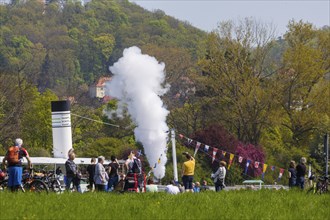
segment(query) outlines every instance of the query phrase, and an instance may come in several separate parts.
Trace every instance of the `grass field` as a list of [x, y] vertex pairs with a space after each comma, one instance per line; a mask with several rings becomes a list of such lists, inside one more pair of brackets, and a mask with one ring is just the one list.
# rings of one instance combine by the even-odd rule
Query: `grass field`
[[178, 195], [171, 195], [163, 193], [143, 193], [139, 194], [131, 193], [120, 194], [102, 193], [90, 193], [80, 194], [76, 193], [54, 194], [13, 193], [7, 192], [1, 192], [0, 195], [1, 204], [0, 209], [0, 219], [115, 219], [255, 219], [329, 219], [330, 213], [330, 194], [322, 195], [309, 195], [304, 192], [298, 191], [280, 191], [262, 190], [260, 191], [225, 191], [218, 193], [213, 192], [197, 193], [186, 193]]

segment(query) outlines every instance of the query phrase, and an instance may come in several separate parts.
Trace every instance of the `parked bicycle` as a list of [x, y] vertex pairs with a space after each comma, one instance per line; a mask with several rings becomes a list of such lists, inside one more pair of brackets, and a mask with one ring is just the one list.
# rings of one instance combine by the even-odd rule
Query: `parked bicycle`
[[50, 171], [46, 173], [45, 173], [43, 178], [42, 179], [47, 185], [50, 190], [56, 193], [60, 193], [64, 192], [65, 188], [65, 185], [63, 179], [64, 179], [63, 174], [61, 174], [57, 175], [54, 171]]
[[328, 187], [329, 183], [328, 178], [327, 176], [322, 176], [324, 177], [319, 177], [318, 182], [316, 184], [316, 193], [320, 194], [327, 193], [328, 191]]
[[[319, 194], [323, 194], [328, 192], [328, 186], [329, 184], [328, 177], [324, 176], [320, 176], [322, 177], [318, 177], [316, 182], [314, 181], [311, 188], [308, 191], [308, 193]], [[312, 180], [312, 181], [316, 179], [316, 178], [317, 177], [313, 176], [309, 179]]]
[[33, 169], [29, 171], [31, 172], [25, 172], [22, 177], [22, 183], [21, 190], [24, 192], [44, 192], [48, 193], [49, 191], [47, 184], [39, 177], [34, 175], [33, 173]]

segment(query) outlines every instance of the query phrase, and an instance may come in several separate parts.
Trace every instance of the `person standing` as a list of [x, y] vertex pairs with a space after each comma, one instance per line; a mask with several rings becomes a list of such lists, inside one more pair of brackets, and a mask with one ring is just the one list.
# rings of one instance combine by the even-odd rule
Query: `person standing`
[[224, 161], [220, 161], [218, 171], [217, 169], [216, 173], [212, 174], [213, 179], [214, 178], [215, 187], [216, 193], [224, 188], [225, 188], [225, 182], [226, 170], [225, 165], [226, 167], [226, 162]]
[[106, 191], [106, 187], [108, 183], [109, 178], [107, 173], [103, 165], [105, 159], [103, 156], [99, 156], [98, 158], [98, 162], [95, 167], [94, 182], [95, 180], [96, 189], [97, 191], [101, 191], [102, 192]]
[[91, 158], [91, 164], [87, 166], [87, 170], [89, 178], [89, 190], [92, 191], [93, 191], [93, 188], [95, 188], [94, 176], [95, 174], [96, 159], [95, 158]]
[[306, 158], [304, 157], [302, 157], [300, 161], [300, 165], [299, 163], [296, 168], [296, 172], [297, 178], [296, 185], [302, 189], [304, 189], [305, 178], [306, 172]]
[[193, 184], [192, 184], [194, 179], [195, 161], [194, 157], [191, 156], [188, 152], [184, 152], [183, 155], [185, 155], [187, 160], [183, 163], [182, 174], [182, 179], [184, 187], [186, 192], [193, 192]]
[[66, 172], [66, 190], [70, 190], [71, 183], [73, 183], [74, 188], [76, 188], [77, 192], [81, 193], [80, 180], [80, 175], [78, 171], [78, 168], [74, 161], [74, 160], [76, 156], [73, 150], [70, 150], [68, 154], [69, 157], [65, 164]]
[[119, 179], [118, 173], [119, 163], [116, 157], [115, 156], [111, 156], [111, 164], [110, 162], [108, 167], [109, 178], [108, 187], [108, 191], [112, 191], [118, 183]]
[[3, 164], [5, 170], [8, 167], [7, 171], [9, 176], [8, 183], [8, 187], [12, 192], [17, 190], [21, 187], [22, 183], [22, 175], [23, 171], [22, 166], [22, 160], [24, 156], [27, 159], [28, 163], [28, 169], [32, 169], [32, 164], [28, 153], [26, 149], [22, 147], [23, 143], [23, 140], [19, 138], [18, 137], [15, 141], [15, 145], [9, 148], [4, 158], [3, 159]]
[[292, 188], [292, 187], [296, 186], [296, 182], [297, 178], [296, 169], [295, 161], [291, 160], [288, 171], [289, 183], [289, 187]]

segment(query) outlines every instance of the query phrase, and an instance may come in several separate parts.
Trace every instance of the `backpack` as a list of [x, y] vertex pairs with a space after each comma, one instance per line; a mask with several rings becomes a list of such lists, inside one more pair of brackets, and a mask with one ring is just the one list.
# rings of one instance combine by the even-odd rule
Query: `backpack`
[[140, 175], [141, 171], [141, 161], [140, 160], [135, 158], [133, 163], [132, 172], [135, 173], [139, 173]]
[[11, 147], [10, 147], [8, 151], [7, 158], [8, 164], [13, 165], [18, 164], [19, 162], [19, 151], [20, 151], [18, 146], [13, 146]]

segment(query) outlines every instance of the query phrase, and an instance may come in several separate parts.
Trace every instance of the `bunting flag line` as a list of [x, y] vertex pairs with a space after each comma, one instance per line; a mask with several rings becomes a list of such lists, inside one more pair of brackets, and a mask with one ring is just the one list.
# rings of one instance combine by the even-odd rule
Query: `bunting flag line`
[[245, 170], [245, 174], [247, 174], [248, 168], [251, 162], [252, 161], [248, 159], [246, 165]]
[[[229, 170], [236, 155], [238, 158], [238, 162], [241, 163], [246, 159], [247, 160], [244, 173], [247, 174], [248, 169], [252, 162], [253, 164], [252, 168], [258, 169], [262, 164], [262, 179], [264, 179], [265, 174], [267, 170], [268, 166], [267, 164], [252, 160], [244, 158], [241, 156], [228, 152], [230, 154], [229, 157], [228, 170]], [[216, 160], [216, 156], [219, 149], [194, 140], [191, 139], [187, 137], [182, 134], [178, 134], [181, 139], [186, 138], [187, 140], [188, 145], [195, 141], [196, 143], [195, 149], [194, 156], [196, 155], [201, 145], [204, 145], [203, 150], [206, 153], [210, 156], [208, 152], [210, 148], [210, 147], [213, 148], [212, 155], [212, 163]], [[280, 168], [280, 172], [278, 178], [279, 181], [282, 177], [285, 170], [286, 169]], [[227, 152], [220, 149], [221, 151], [221, 155], [220, 153], [221, 158], [224, 158]], [[271, 165], [270, 168], [273, 173], [276, 169], [276, 166]], [[308, 172], [308, 176], [312, 175], [311, 174], [311, 169], [309, 168]], [[157, 165], [157, 161], [154, 167], [155, 169]], [[159, 157], [158, 163], [160, 163], [160, 159]]]
[[240, 163], [242, 163], [243, 159], [243, 157], [239, 156], [238, 161]]
[[279, 176], [278, 179], [279, 182], [282, 177], [284, 172], [284, 169], [282, 168], [280, 168]]
[[229, 170], [233, 161], [235, 155], [231, 153], [230, 152], [230, 157], [229, 161], [228, 170]]
[[216, 154], [217, 154], [218, 149], [217, 148], [213, 148], [213, 153], [212, 160], [212, 164], [214, 162]]
[[197, 141], [196, 146], [194, 154], [194, 158], [199, 149], [201, 144], [202, 143], [198, 142]]
[[263, 168], [262, 179], [264, 179], [265, 172], [266, 172], [268, 164], [267, 166], [267, 164], [263, 164]]

